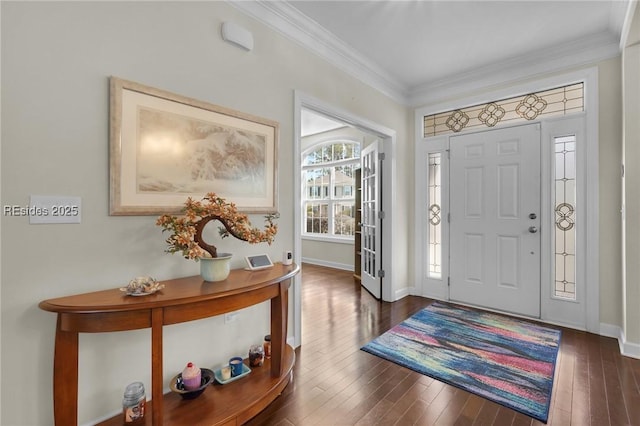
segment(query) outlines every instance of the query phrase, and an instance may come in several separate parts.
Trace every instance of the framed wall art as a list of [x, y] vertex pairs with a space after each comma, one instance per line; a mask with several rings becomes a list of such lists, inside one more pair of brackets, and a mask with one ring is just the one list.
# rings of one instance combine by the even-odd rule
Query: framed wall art
[[111, 76], [110, 81], [110, 215], [139, 215], [178, 214], [188, 196], [199, 200], [209, 191], [235, 203], [243, 213], [275, 213], [277, 209], [277, 148], [279, 133], [279, 123], [273, 121]]

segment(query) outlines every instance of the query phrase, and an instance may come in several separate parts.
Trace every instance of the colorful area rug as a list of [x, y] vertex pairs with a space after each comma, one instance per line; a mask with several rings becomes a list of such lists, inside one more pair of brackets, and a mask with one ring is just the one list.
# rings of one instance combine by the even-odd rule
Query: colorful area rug
[[546, 423], [548, 418], [555, 366], [560, 340], [560, 331], [529, 322], [460, 306], [436, 302], [429, 306], [364, 346], [362, 350], [436, 379], [471, 392]]

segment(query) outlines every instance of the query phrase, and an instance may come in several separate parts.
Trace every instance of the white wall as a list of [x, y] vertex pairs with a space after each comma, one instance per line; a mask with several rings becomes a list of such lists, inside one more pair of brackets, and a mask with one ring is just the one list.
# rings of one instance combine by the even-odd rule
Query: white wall
[[640, 228], [639, 224], [640, 202], [638, 195], [638, 188], [640, 184], [640, 122], [638, 118], [640, 114], [640, 84], [638, 78], [640, 74], [640, 7], [636, 7], [627, 42], [623, 54], [623, 67], [622, 71], [624, 95], [623, 99], [624, 127], [624, 156], [625, 172], [624, 185], [625, 221], [623, 226], [624, 238], [625, 260], [624, 305], [623, 309], [622, 338], [625, 350], [640, 358], [640, 311], [638, 307], [640, 303], [640, 264], [638, 260], [640, 253]]
[[[292, 163], [293, 120], [293, 94], [294, 88], [397, 131], [397, 163], [408, 163], [407, 137], [411, 116], [407, 108], [397, 104], [244, 15], [223, 2], [1, 2], [2, 57], [2, 145], [1, 162], [2, 205], [27, 205], [29, 194], [81, 196], [82, 200], [82, 223], [74, 225], [29, 225], [26, 217], [2, 217], [1, 311], [2, 317], [2, 425], [52, 425], [52, 368], [55, 315], [37, 309], [38, 302], [49, 298], [122, 286], [132, 277], [148, 273], [162, 279], [197, 274], [197, 264], [164, 253], [164, 239], [153, 217], [108, 217], [108, 77], [112, 75], [278, 121], [281, 127], [278, 160], [280, 231], [273, 246], [253, 246], [226, 239], [217, 246], [237, 254], [233, 264], [240, 267], [242, 255], [261, 249], [279, 259], [283, 250], [293, 246]], [[139, 379], [150, 389], [150, 331], [141, 331], [80, 336], [80, 423], [86, 423], [119, 411], [125, 385]], [[221, 317], [165, 328], [165, 384], [189, 360], [208, 367], [221, 365], [231, 354], [243, 353], [266, 332], [268, 312], [265, 304], [242, 313], [237, 323], [226, 325]], [[228, 19], [253, 31], [256, 48], [248, 53], [220, 40], [219, 25]], [[396, 262], [400, 287], [406, 286], [407, 222], [398, 218], [398, 238], [401, 249]], [[400, 169], [395, 203], [400, 211], [408, 210], [411, 171]]]
[[622, 286], [622, 278], [621, 227], [620, 212], [622, 201], [620, 176], [622, 149], [622, 126], [621, 83], [620, 74], [621, 64], [620, 57], [598, 63], [599, 113], [599, 205], [600, 256], [599, 261], [600, 303], [600, 323], [621, 326]]

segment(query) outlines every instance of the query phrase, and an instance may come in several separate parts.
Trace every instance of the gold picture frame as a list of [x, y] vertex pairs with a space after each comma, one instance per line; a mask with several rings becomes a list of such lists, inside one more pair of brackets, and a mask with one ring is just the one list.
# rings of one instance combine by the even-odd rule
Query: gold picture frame
[[280, 123], [115, 77], [110, 77], [110, 215], [142, 215], [179, 214], [186, 198], [201, 199], [207, 192], [212, 192], [236, 204], [239, 210], [245, 213], [277, 213], [277, 149]]

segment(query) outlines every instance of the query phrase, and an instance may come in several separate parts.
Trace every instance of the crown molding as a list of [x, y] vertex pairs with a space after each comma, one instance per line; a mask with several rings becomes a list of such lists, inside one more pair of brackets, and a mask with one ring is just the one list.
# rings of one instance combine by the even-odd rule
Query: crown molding
[[[326, 60], [348, 74], [394, 100], [406, 106], [414, 107], [431, 104], [477, 91], [491, 89], [519, 81], [594, 63], [620, 55], [620, 34], [614, 34], [611, 29], [594, 35], [482, 67], [469, 70], [415, 87], [406, 86], [376, 64], [285, 1], [256, 0], [252, 1], [227, 0], [229, 4]], [[613, 13], [610, 24], [618, 21], [619, 13]]]
[[620, 48], [621, 50], [627, 47], [629, 34], [637, 5], [637, 0], [633, 0], [628, 2], [621, 30], [620, 41]]
[[343, 71], [400, 103], [406, 105], [408, 101], [408, 88], [399, 83], [395, 78], [372, 61], [328, 31], [285, 1], [267, 1], [263, 0], [247, 1], [240, 1], [228, 0], [228, 3], [281, 34], [323, 58]]
[[456, 75], [451, 75], [444, 79], [427, 83], [423, 85], [412, 89], [408, 104], [414, 107], [436, 103], [450, 98], [462, 96], [475, 91], [492, 89], [528, 79], [535, 78], [554, 73], [565, 71], [570, 68], [589, 65], [620, 55], [619, 40], [609, 32], [602, 32], [597, 34], [550, 48], [540, 50], [483, 67], [465, 71]]

